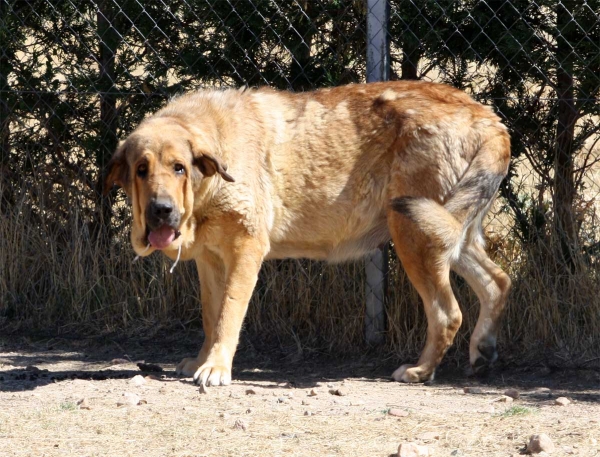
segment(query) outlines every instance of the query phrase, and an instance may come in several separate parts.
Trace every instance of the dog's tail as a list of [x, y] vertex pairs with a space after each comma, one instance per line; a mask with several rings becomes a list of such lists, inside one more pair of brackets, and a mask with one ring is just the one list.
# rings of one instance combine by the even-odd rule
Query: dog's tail
[[481, 146], [463, 175], [452, 189], [445, 203], [441, 204], [431, 199], [423, 197], [405, 196], [392, 199], [390, 203], [392, 209], [408, 218], [420, 228], [442, 255], [439, 261], [449, 266], [458, 258], [466, 241], [478, 241], [483, 243], [482, 228], [482, 221], [493, 201], [501, 182], [507, 173], [510, 156], [510, 142], [508, 134], [503, 130], [490, 137]]

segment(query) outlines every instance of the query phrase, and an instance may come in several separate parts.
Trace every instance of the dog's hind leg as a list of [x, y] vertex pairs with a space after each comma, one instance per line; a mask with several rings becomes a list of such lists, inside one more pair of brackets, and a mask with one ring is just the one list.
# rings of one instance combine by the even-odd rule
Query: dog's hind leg
[[405, 382], [423, 382], [433, 379], [437, 367], [452, 342], [462, 320], [462, 315], [452, 290], [449, 276], [450, 270], [445, 258], [446, 253], [433, 246], [427, 236], [407, 218], [398, 213], [390, 212], [388, 216], [390, 230], [396, 251], [409, 278], [422, 298], [428, 322], [427, 338], [425, 346], [416, 365], [402, 365], [392, 374], [393, 380]]
[[487, 370], [497, 357], [496, 346], [497, 333], [501, 316], [505, 306], [508, 293], [510, 289], [511, 281], [508, 275], [489, 258], [482, 246], [475, 241], [466, 245], [459, 259], [453, 266], [453, 270], [463, 277], [479, 298], [480, 304], [480, 313], [477, 323], [470, 340], [470, 363], [474, 373], [481, 373]]

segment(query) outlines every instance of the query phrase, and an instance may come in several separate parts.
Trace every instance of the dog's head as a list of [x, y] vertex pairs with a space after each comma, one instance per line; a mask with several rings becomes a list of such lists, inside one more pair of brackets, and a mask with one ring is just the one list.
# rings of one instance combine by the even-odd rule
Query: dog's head
[[[130, 199], [132, 205], [133, 221], [131, 240], [135, 251], [139, 254], [149, 254], [155, 249], [169, 251], [193, 241], [195, 224], [193, 219], [194, 195], [201, 187], [203, 180], [221, 177], [227, 181], [235, 181], [227, 172], [227, 167], [215, 152], [215, 145], [210, 132], [195, 130], [178, 119], [167, 117], [157, 117], [146, 121], [120, 144], [109, 163], [104, 186], [105, 194], [115, 185], [122, 187]], [[153, 249], [146, 249], [149, 243]]]

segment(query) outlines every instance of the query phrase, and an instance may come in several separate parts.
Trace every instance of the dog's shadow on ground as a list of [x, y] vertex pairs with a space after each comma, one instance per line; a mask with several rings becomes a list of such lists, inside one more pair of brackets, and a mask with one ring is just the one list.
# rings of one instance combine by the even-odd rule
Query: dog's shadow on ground
[[[197, 351], [197, 342], [168, 342], [148, 344], [138, 340], [110, 341], [100, 344], [83, 344], [79, 341], [62, 341], [58, 344], [11, 342], [0, 342], [0, 392], [14, 392], [31, 391], [46, 385], [78, 379], [82, 380], [101, 381], [112, 379], [130, 379], [137, 375], [150, 376], [165, 383], [184, 383], [194, 387], [192, 379], [177, 377], [173, 364]], [[325, 354], [298, 355], [279, 351], [257, 352], [252, 346], [242, 345], [234, 360], [233, 383], [241, 383], [248, 387], [277, 388], [283, 385], [296, 388], [312, 388], [323, 384], [340, 382], [348, 378], [359, 379], [363, 382], [390, 383], [390, 389], [402, 390], [406, 385], [390, 382], [390, 375], [398, 364], [397, 360], [384, 359], [372, 353], [357, 357], [335, 358]], [[577, 401], [600, 402], [600, 372], [588, 369], [553, 370], [543, 366], [519, 366], [499, 363], [486, 377], [470, 377], [465, 374], [466, 368], [447, 361], [439, 367], [434, 381], [424, 384], [429, 388], [462, 388], [466, 386], [477, 386], [483, 389], [500, 389], [516, 388], [534, 397], [558, 396], [564, 394]], [[548, 388], [551, 394], [540, 388]]]

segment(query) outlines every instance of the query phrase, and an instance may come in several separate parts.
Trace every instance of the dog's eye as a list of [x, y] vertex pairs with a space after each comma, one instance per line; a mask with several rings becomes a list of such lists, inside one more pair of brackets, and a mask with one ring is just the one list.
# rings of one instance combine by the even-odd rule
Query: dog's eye
[[174, 167], [175, 173], [178, 174], [183, 174], [185, 173], [185, 169], [183, 165], [181, 164], [175, 164]]
[[137, 168], [137, 174], [138, 176], [143, 178], [144, 177], [147, 175], [148, 169], [147, 164], [140, 164]]

